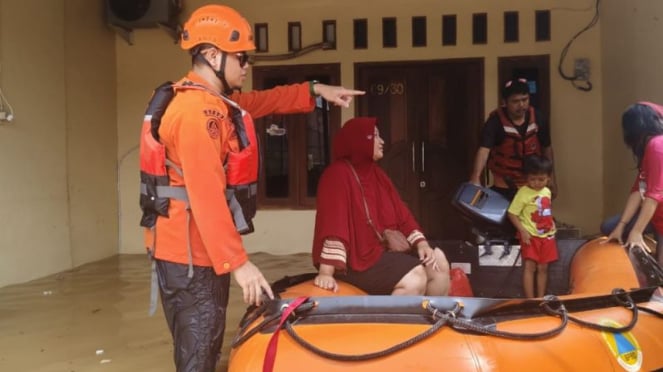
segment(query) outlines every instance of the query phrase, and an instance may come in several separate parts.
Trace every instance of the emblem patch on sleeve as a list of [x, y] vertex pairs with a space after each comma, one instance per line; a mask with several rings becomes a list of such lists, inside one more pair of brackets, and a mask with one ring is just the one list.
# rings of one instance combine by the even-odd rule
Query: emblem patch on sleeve
[[212, 139], [218, 139], [220, 136], [219, 122], [215, 119], [209, 119], [207, 122], [207, 129], [208, 133]]

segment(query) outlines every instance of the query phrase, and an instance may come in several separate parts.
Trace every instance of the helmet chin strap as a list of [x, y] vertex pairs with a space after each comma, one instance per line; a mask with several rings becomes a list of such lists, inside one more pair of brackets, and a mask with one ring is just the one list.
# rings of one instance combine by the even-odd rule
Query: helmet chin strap
[[227, 59], [227, 53], [223, 51], [220, 51], [222, 56], [220, 69], [216, 71], [208, 60], [201, 54], [197, 54], [195, 57], [205, 62], [214, 72], [216, 76], [222, 84], [223, 92], [225, 94], [229, 94], [233, 92], [234, 88], [230, 87], [230, 86], [225, 77], [224, 71]]
[[214, 70], [215, 74], [219, 79], [221, 82], [224, 90], [223, 92], [224, 94], [228, 94], [232, 93], [233, 90], [228, 83], [225, 77], [224, 70], [225, 72], [225, 67], [227, 59], [227, 53], [223, 51], [221, 51], [222, 58], [221, 59], [221, 65], [219, 70]]

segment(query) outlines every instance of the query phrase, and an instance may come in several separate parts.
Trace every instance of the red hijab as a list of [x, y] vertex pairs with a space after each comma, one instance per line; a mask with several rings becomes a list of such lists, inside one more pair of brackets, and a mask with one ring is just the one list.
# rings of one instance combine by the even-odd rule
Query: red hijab
[[[312, 258], [315, 265], [319, 265], [322, 248], [325, 239], [334, 239], [342, 241], [346, 248], [348, 266], [355, 271], [362, 271], [371, 267], [380, 257], [384, 249], [377, 238], [375, 230], [368, 224], [361, 190], [362, 188], [375, 229], [380, 232], [387, 228], [401, 230], [407, 237], [414, 229], [421, 230], [386, 174], [373, 159], [375, 135], [377, 118], [359, 117], [347, 121], [333, 140], [333, 161], [324, 172], [319, 183], [317, 195], [317, 208]], [[348, 163], [352, 164], [361, 182], [360, 186]]]

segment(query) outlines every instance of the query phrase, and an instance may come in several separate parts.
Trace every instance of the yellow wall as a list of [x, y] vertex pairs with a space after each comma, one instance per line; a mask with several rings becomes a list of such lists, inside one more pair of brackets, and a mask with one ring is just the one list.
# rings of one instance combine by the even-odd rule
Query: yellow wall
[[[518, 1], [504, 2], [482, 1], [442, 2], [433, 0], [403, 1], [305, 0], [291, 0], [286, 2], [229, 0], [223, 3], [236, 8], [252, 23], [269, 23], [269, 50], [271, 54], [287, 53], [287, 22], [298, 21], [302, 23], [302, 46], [321, 42], [321, 20], [334, 19], [337, 24], [337, 50], [319, 51], [294, 59], [270, 64], [300, 64], [337, 62], [341, 64], [342, 84], [349, 87], [354, 85], [354, 63], [372, 61], [395, 61], [477, 57], [485, 58], [485, 112], [490, 112], [497, 103], [497, 59], [502, 56], [550, 54], [552, 107], [551, 118], [560, 193], [555, 206], [557, 217], [564, 221], [581, 227], [584, 232], [595, 232], [602, 215], [603, 191], [594, 181], [602, 178], [602, 144], [596, 135], [602, 130], [602, 113], [600, 27], [596, 27], [577, 40], [570, 52], [566, 66], [567, 74], [571, 74], [572, 59], [578, 57], [589, 58], [592, 65], [592, 81], [596, 89], [589, 93], [580, 92], [556, 76], [556, 64], [561, 50], [572, 35], [586, 25], [593, 15], [592, 9], [573, 0], [559, 1]], [[118, 124], [120, 153], [134, 149], [121, 166], [121, 192], [122, 212], [120, 253], [143, 252], [141, 236], [135, 227], [140, 216], [136, 203], [138, 125], [148, 92], [164, 79], [176, 79], [184, 73], [188, 61], [162, 30], [143, 30], [136, 33], [137, 41], [132, 47], [118, 40]], [[309, 250], [312, 237], [314, 211], [259, 211], [257, 221], [258, 234], [247, 236], [247, 250], [283, 253]], [[552, 29], [552, 42], [534, 42], [534, 11], [553, 8]], [[503, 44], [503, 11], [518, 10], [520, 14], [520, 43]], [[441, 18], [443, 14], [458, 14], [458, 44], [453, 47], [441, 47]], [[427, 15], [428, 46], [424, 48], [411, 48], [410, 17]], [[488, 12], [488, 45], [472, 45], [471, 26], [472, 13]], [[397, 17], [398, 48], [382, 49], [381, 17]], [[353, 50], [352, 24], [355, 18], [368, 18], [369, 49]], [[170, 60], [162, 66], [155, 62], [150, 69], [136, 68], [129, 62], [145, 60]], [[279, 221], [305, 216], [300, 224], [293, 224], [291, 229], [282, 229]], [[189, 0], [181, 20], [185, 19], [193, 9], [206, 2]], [[343, 121], [353, 116], [354, 110], [343, 110]], [[250, 79], [244, 87], [251, 87]], [[585, 138], [595, 139], [588, 143]]]
[[604, 28], [601, 41], [604, 66], [604, 92], [602, 133], [604, 142], [603, 161], [605, 172], [603, 176], [605, 215], [620, 213], [636, 173], [634, 160], [630, 152], [623, 143], [621, 127], [621, 114], [628, 105], [640, 100], [652, 101], [659, 103], [663, 103], [663, 74], [660, 67], [663, 62], [663, 51], [661, 47], [663, 2], [654, 0], [629, 1], [609, 0], [605, 10], [602, 15], [604, 24], [611, 25]]
[[[118, 253], [144, 253], [138, 222], [138, 134], [144, 109], [152, 88], [165, 80], [179, 78], [189, 67], [189, 59], [166, 33], [159, 29], [137, 30], [131, 46], [104, 26], [103, 0], [0, 0], [0, 86], [17, 113], [14, 123], [0, 123], [0, 170], [3, 175], [0, 216], [0, 286], [25, 281]], [[549, 54], [551, 63], [551, 119], [560, 193], [554, 209], [559, 220], [580, 226], [585, 234], [594, 233], [602, 216], [619, 210], [633, 173], [631, 157], [620, 141], [619, 114], [628, 104], [640, 98], [663, 102], [658, 69], [663, 61], [663, 51], [655, 47], [662, 32], [663, 3], [658, 0], [603, 0], [601, 23], [574, 42], [564, 68], [570, 75], [573, 58], [590, 58], [593, 92], [582, 93], [558, 77], [556, 70], [560, 52], [571, 36], [587, 24], [593, 15], [592, 0], [538, 0], [504, 1], [470, 0], [451, 2], [428, 0], [409, 1], [291, 0], [279, 2], [263, 0], [244, 1], [230, 0], [224, 3], [238, 8], [252, 23], [269, 22], [270, 53], [286, 53], [287, 21], [301, 21], [303, 28], [303, 46], [320, 41], [322, 19], [336, 19], [338, 50], [313, 53], [282, 64], [341, 63], [342, 84], [353, 86], [354, 62], [422, 60], [473, 57], [485, 58], [485, 112], [492, 110], [497, 102], [497, 60], [500, 56]], [[275, 253], [309, 251], [314, 211], [271, 210], [258, 212], [256, 233], [246, 238], [248, 250]], [[502, 40], [502, 12], [509, 10], [520, 10], [521, 41], [506, 46]], [[552, 42], [533, 41], [534, 9], [552, 9]], [[428, 16], [428, 48], [410, 48], [410, 16]], [[458, 46], [441, 47], [440, 22], [442, 14], [458, 14]], [[471, 45], [471, 13], [488, 12], [488, 45]], [[386, 50], [381, 48], [381, 17], [398, 17], [398, 48]], [[369, 49], [352, 50], [352, 19], [367, 18], [369, 22]], [[208, 1], [187, 0], [182, 20], [195, 8]], [[354, 115], [352, 109], [343, 111], [343, 121]]]
[[0, 0], [0, 87], [16, 112], [13, 123], [0, 122], [0, 170], [2, 177], [0, 220], [0, 286], [24, 281], [56, 272], [117, 253], [117, 219], [115, 155], [117, 151], [116, 127], [114, 35], [99, 22], [102, 12], [101, 3], [85, 0]]

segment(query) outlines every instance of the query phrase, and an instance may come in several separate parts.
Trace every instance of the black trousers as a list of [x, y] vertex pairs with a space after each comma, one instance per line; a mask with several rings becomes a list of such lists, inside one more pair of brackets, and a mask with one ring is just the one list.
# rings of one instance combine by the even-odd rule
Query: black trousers
[[226, 311], [228, 303], [230, 280], [230, 274], [216, 275], [212, 267], [204, 267], [194, 266], [193, 278], [187, 277], [189, 265], [156, 260], [156, 267], [159, 284], [161, 300], [166, 319], [174, 342], [174, 358], [177, 372], [214, 372], [218, 361], [220, 357], [226, 321]]

